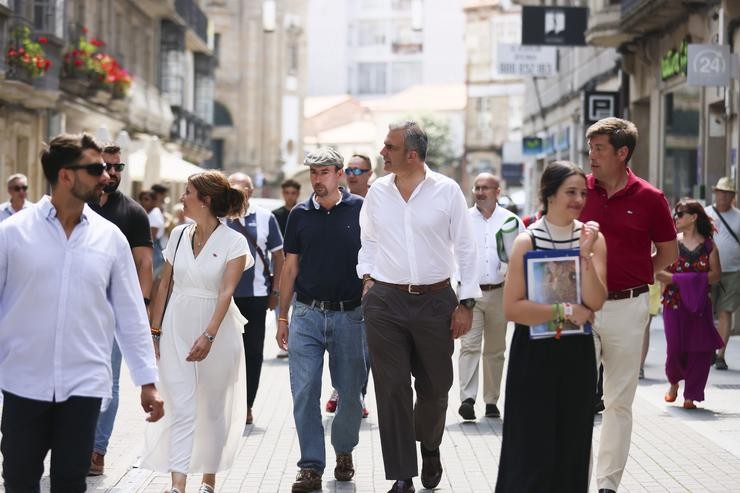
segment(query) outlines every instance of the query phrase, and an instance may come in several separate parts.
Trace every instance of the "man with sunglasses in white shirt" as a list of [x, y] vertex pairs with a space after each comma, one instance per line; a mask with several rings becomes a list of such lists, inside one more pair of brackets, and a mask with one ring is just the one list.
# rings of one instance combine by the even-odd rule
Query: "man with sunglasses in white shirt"
[[10, 217], [21, 210], [33, 204], [27, 199], [28, 183], [27, 177], [21, 173], [17, 173], [10, 176], [7, 182], [7, 188], [10, 199], [6, 202], [0, 204], [0, 222]]
[[[152, 239], [147, 214], [143, 207], [131, 198], [125, 195], [118, 189], [126, 164], [122, 162], [120, 146], [109, 144], [103, 148], [102, 157], [109, 177], [99, 201], [93, 201], [88, 204], [93, 210], [116, 225], [126, 237], [135, 263], [138, 279], [145, 305], [149, 305], [153, 274], [152, 257]], [[114, 340], [111, 360], [112, 380], [112, 397], [106, 409], [99, 415], [89, 474], [95, 476], [104, 474], [104, 460], [117, 412], [119, 399], [119, 384], [121, 364], [121, 351]]]
[[52, 139], [41, 155], [43, 172], [51, 187], [51, 196], [46, 196], [22, 214], [17, 214], [0, 224], [0, 385], [4, 398], [0, 428], [5, 492], [39, 492], [46, 453], [51, 452], [50, 475], [52, 492], [85, 492], [97, 420], [102, 400], [111, 397], [111, 354], [114, 336], [120, 347], [135, 385], [141, 386], [141, 404], [150, 421], [158, 421], [164, 414], [163, 403], [155, 387], [158, 375], [145, 307], [128, 243], [119, 229], [92, 210], [86, 203], [97, 200], [109, 179], [102, 159], [100, 146], [87, 134], [63, 134]]

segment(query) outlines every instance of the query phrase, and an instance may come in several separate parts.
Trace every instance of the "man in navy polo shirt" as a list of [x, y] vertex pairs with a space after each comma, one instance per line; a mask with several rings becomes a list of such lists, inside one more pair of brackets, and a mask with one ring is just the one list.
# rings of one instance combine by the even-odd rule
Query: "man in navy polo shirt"
[[[358, 441], [362, 414], [361, 391], [366, 375], [365, 360], [365, 332], [361, 304], [362, 284], [355, 272], [360, 242], [359, 214], [364, 199], [337, 186], [343, 175], [343, 157], [332, 148], [322, 148], [307, 155], [303, 164], [310, 166], [310, 178], [314, 192], [308, 200], [299, 204], [290, 212], [285, 235], [284, 249], [286, 256], [280, 283], [280, 314], [277, 333], [278, 346], [290, 353], [289, 364], [294, 417], [302, 456], [297, 464], [300, 470], [292, 487], [292, 493], [308, 492], [321, 489], [321, 478], [326, 464], [324, 438], [320, 406], [321, 382], [324, 353], [328, 352], [332, 383], [342, 397], [332, 424], [331, 441], [336, 453], [335, 479], [348, 482], [354, 475], [352, 452]], [[286, 316], [295, 292], [295, 298], [290, 325]]]
[[[633, 173], [627, 165], [637, 144], [638, 130], [632, 122], [613, 117], [600, 120], [588, 128], [589, 161], [593, 172], [587, 176], [588, 196], [579, 220], [585, 222], [591, 220], [598, 222], [607, 244], [607, 275], [608, 299], [596, 316], [593, 329], [597, 354], [604, 366], [603, 387], [605, 405], [596, 472], [597, 485], [599, 493], [614, 493], [618, 488], [629, 452], [632, 426], [632, 405], [637, 387], [644, 329], [649, 317], [648, 285], [653, 282], [654, 274], [672, 264], [678, 254], [675, 228], [670, 209], [663, 193]], [[651, 246], [654, 242], [657, 252], [651, 257]]]
[[247, 408], [246, 425], [253, 424], [252, 408], [257, 394], [263, 361], [266, 313], [268, 309], [274, 310], [277, 304], [278, 286], [273, 280], [273, 275], [269, 266], [274, 263], [274, 278], [279, 279], [283, 263], [283, 240], [276, 217], [268, 210], [249, 202], [254, 187], [249, 176], [240, 172], [228, 176], [231, 186], [242, 190], [247, 198], [247, 211], [245, 216], [227, 221], [228, 226], [245, 236], [248, 241], [251, 253], [255, 260], [255, 264], [244, 272], [241, 279], [234, 292], [234, 301], [247, 322], [244, 327], [243, 340], [246, 362]]

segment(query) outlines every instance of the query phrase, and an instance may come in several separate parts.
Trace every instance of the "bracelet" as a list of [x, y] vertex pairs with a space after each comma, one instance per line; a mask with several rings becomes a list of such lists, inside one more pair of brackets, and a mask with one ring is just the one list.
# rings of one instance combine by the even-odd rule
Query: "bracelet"
[[159, 328], [152, 326], [150, 329], [151, 334], [154, 335], [161, 335], [162, 331]]
[[279, 297], [279, 291], [275, 290], [274, 289], [271, 293], [272, 297], [273, 296]]
[[289, 320], [285, 317], [278, 317], [278, 322], [284, 322], [289, 323]]
[[204, 331], [202, 335], [207, 339], [209, 343], [213, 343], [215, 339], [216, 336], [214, 336], [210, 335], [207, 331]]
[[152, 334], [152, 336], [153, 342], [158, 343], [160, 342], [161, 335], [159, 334]]
[[151, 301], [150, 298], [145, 297], [143, 298], [145, 306], [149, 306]]
[[580, 258], [588, 261], [591, 260], [594, 255], [594, 252], [590, 252], [586, 255], [581, 254], [580, 257]]
[[372, 274], [364, 274], [362, 277], [362, 281], [363, 283], [367, 281], [372, 281], [373, 279], [371, 275]]

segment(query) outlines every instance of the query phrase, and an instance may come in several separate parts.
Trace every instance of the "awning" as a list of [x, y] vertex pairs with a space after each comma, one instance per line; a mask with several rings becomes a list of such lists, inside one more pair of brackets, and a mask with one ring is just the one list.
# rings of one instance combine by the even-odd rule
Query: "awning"
[[[159, 152], [159, 169], [158, 178], [154, 181], [166, 181], [180, 183], [186, 183], [189, 176], [193, 174], [202, 172], [203, 169], [185, 160], [176, 154], [160, 149]], [[148, 154], [146, 149], [141, 149], [130, 154], [128, 158], [128, 173], [131, 179], [137, 181], [144, 181], [147, 169], [146, 169], [148, 161], [156, 167], [156, 159], [154, 159]], [[150, 170], [150, 176], [153, 177], [156, 173], [151, 172], [155, 170]]]

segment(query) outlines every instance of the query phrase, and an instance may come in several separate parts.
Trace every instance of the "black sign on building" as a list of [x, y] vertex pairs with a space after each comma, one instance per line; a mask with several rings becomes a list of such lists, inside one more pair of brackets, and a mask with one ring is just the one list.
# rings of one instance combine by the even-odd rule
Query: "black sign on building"
[[588, 8], [584, 7], [534, 6], [523, 6], [522, 11], [522, 45], [576, 46], [586, 46], [585, 33], [588, 26]]
[[612, 117], [619, 117], [619, 102], [620, 96], [618, 92], [590, 91], [584, 91], [583, 105], [584, 125], [589, 126], [603, 118]]

